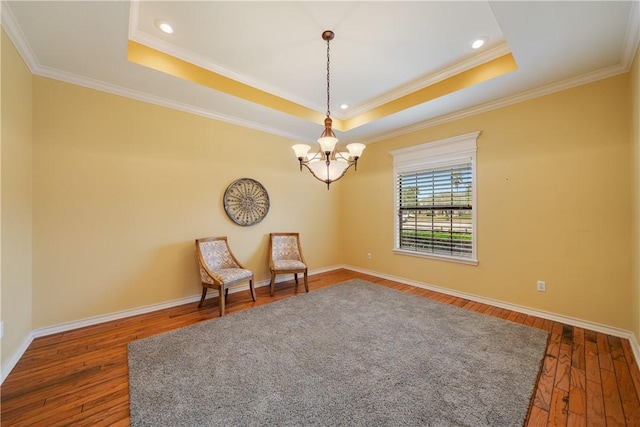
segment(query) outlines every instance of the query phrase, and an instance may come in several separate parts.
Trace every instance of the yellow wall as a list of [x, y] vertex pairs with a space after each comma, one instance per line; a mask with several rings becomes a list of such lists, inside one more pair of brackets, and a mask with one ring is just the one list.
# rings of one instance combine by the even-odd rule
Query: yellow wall
[[1, 318], [4, 323], [1, 360], [3, 365], [25, 342], [32, 329], [32, 191], [32, 79], [31, 74], [5, 33], [1, 34], [1, 101], [2, 105], [1, 126], [1, 176], [1, 256]]
[[634, 63], [630, 71], [632, 107], [631, 105], [632, 129], [632, 154], [631, 158], [632, 164], [632, 189], [631, 193], [632, 209], [632, 248], [631, 252], [632, 266], [632, 276], [633, 292], [632, 296], [633, 310], [633, 331], [638, 342], [640, 342], [640, 46], [636, 52]]
[[[365, 152], [358, 173], [349, 177], [343, 188], [341, 214], [348, 226], [343, 228], [344, 262], [361, 268], [514, 304], [630, 330], [632, 326], [631, 289], [631, 225], [630, 117], [629, 74], [620, 76], [542, 97], [370, 145]], [[392, 150], [471, 132], [478, 131], [477, 176], [478, 266], [393, 254], [394, 228]], [[536, 292], [536, 280], [546, 280], [546, 293]], [[372, 260], [366, 261], [366, 252], [372, 252]]]
[[[273, 231], [300, 231], [311, 270], [344, 264], [610, 326], [639, 331], [638, 232], [638, 58], [631, 73], [441, 125], [368, 146], [357, 172], [332, 185], [330, 192], [306, 172], [300, 173], [289, 145], [296, 141], [36, 76], [32, 78], [12, 46], [2, 37], [2, 318], [5, 322], [2, 355], [14, 353], [31, 330], [196, 295], [200, 292], [193, 247], [193, 238], [226, 234], [237, 257], [256, 273], [256, 280], [267, 280], [267, 235]], [[482, 131], [478, 141], [478, 267], [393, 254], [393, 182], [391, 150], [475, 131]], [[264, 222], [251, 227], [239, 227], [226, 218], [220, 199], [229, 182], [241, 177], [257, 178], [269, 191], [272, 207]], [[535, 292], [535, 280], [547, 280], [547, 293]]]
[[[258, 281], [268, 279], [267, 234], [278, 231], [299, 231], [310, 270], [337, 265], [341, 259], [338, 242], [336, 193], [340, 191], [340, 181], [329, 190], [306, 171], [301, 173], [291, 147], [295, 141], [189, 114], [40, 77], [34, 77], [34, 210], [33, 325], [38, 328], [197, 295], [201, 290], [195, 259], [194, 238], [226, 235], [237, 258], [254, 272]], [[226, 216], [222, 202], [223, 192], [232, 181], [243, 177], [255, 178], [267, 188], [271, 202], [270, 212], [261, 223], [248, 227], [235, 226]]]

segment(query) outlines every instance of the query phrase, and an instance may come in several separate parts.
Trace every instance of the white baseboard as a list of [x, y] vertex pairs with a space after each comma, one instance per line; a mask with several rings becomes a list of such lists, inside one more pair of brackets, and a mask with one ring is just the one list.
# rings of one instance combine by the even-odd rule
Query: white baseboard
[[[133, 316], [200, 301], [201, 293], [195, 295], [171, 301], [108, 314], [60, 324], [49, 327], [39, 328], [32, 332], [35, 338], [46, 336], [79, 328], [89, 326]], [[310, 276], [342, 268], [340, 265], [327, 268], [319, 269], [307, 272]], [[249, 289], [249, 284], [235, 287], [229, 289], [230, 293], [242, 292]], [[293, 274], [289, 275], [278, 275], [275, 283], [279, 283], [293, 279]], [[269, 286], [271, 280], [263, 280], [254, 282], [254, 288]], [[210, 289], [207, 295], [207, 299], [218, 297], [218, 291]]]
[[344, 265], [343, 268], [380, 278], [413, 286], [438, 292], [444, 294], [486, 304], [493, 306], [550, 320], [599, 332], [629, 340], [636, 362], [640, 364], [640, 346], [633, 332], [593, 322], [543, 311], [488, 298], [444, 288], [426, 283], [419, 282], [395, 276], [384, 274], [378, 272], [347, 265]]
[[22, 356], [26, 351], [29, 346], [32, 342], [35, 337], [32, 330], [27, 336], [19, 347], [9, 358], [7, 362], [3, 363], [0, 372], [0, 385], [2, 384], [9, 374], [19, 361]]
[[[195, 302], [200, 301], [201, 293], [192, 296], [171, 301], [112, 313], [59, 324], [48, 327], [38, 328], [30, 332], [19, 349], [14, 352], [6, 363], [2, 364], [0, 371], [0, 386], [16, 365], [34, 339], [54, 334], [89, 326], [142, 314]], [[324, 268], [311, 270], [307, 273], [310, 276], [342, 268], [342, 266], [333, 266]], [[276, 278], [276, 283], [280, 283], [291, 279], [293, 274], [289, 275], [278, 275]], [[242, 292], [249, 289], [249, 284], [230, 289], [230, 293]], [[254, 283], [255, 288], [269, 286], [271, 280], [262, 280]], [[218, 292], [214, 290], [210, 290], [207, 295], [207, 299], [217, 297]]]
[[[338, 265], [309, 271], [310, 276], [343, 268], [380, 278], [442, 293], [534, 316], [611, 335], [629, 340], [636, 362], [640, 364], [640, 346], [633, 332], [588, 321], [551, 313], [462, 292], [457, 291], [378, 272], [347, 265]], [[137, 308], [60, 324], [49, 327], [34, 329], [26, 338], [18, 350], [2, 365], [0, 382], [0, 386], [18, 362], [34, 339], [58, 333], [115, 320], [199, 301], [200, 294], [172, 301]], [[250, 286], [246, 285], [229, 290], [233, 293], [248, 290]], [[269, 286], [269, 280], [262, 280], [254, 284], [255, 287]], [[291, 279], [287, 276], [277, 276], [276, 284]], [[211, 291], [208, 298], [217, 297], [217, 291]]]

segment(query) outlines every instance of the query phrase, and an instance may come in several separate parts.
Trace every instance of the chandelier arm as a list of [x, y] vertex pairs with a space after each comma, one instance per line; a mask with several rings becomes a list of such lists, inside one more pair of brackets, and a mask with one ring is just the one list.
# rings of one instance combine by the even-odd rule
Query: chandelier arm
[[314, 178], [322, 182], [327, 183], [327, 185], [337, 180], [338, 179], [332, 180], [328, 179], [330, 178], [324, 179], [316, 175], [313, 170], [309, 167], [309, 162], [307, 161], [302, 160], [301, 162], [300, 160], [300, 166], [301, 172], [303, 166], [309, 171]]
[[[330, 184], [339, 180], [343, 177], [346, 173], [354, 164], [353, 162], [349, 162], [348, 166], [345, 168], [339, 176], [332, 180], [326, 179], [326, 180], [316, 177], [318, 179], [323, 182], [327, 183], [327, 187], [329, 190], [329, 184]], [[312, 174], [313, 176], [313, 171]]]
[[311, 169], [309, 165], [309, 161], [305, 161], [304, 159], [300, 161], [300, 170], [302, 171], [303, 166], [309, 171], [314, 178], [322, 182], [327, 184], [327, 189], [329, 189], [330, 184], [337, 181], [343, 177], [352, 166], [355, 167], [357, 163], [357, 160], [350, 160], [347, 162], [348, 166], [344, 169], [340, 175], [333, 179], [329, 179], [329, 175], [327, 173], [327, 178], [320, 177]]
[[300, 169], [301, 173], [302, 171], [303, 166], [307, 168], [307, 170], [313, 174], [312, 170], [311, 169], [308, 165], [308, 161], [305, 161], [301, 159], [300, 162]]

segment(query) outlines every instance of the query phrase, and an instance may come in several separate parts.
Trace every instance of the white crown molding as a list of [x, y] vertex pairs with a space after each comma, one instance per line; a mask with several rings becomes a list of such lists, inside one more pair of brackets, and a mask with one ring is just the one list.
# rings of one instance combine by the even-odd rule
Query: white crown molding
[[[138, 21], [140, 0], [132, 0], [130, 10], [129, 39], [149, 47], [221, 75], [288, 100], [316, 111], [324, 111], [325, 107], [287, 92], [278, 87], [273, 86], [244, 75], [222, 67], [208, 59], [185, 49], [177, 47], [166, 41], [142, 31], [137, 26]], [[504, 42], [496, 46], [467, 59], [429, 75], [356, 106], [350, 108], [348, 112], [334, 111], [333, 117], [342, 120], [346, 120], [401, 97], [429, 86], [509, 53], [510, 49], [507, 44]]]
[[369, 101], [349, 109], [349, 114], [347, 118], [351, 118], [399, 98], [432, 85], [463, 72], [510, 53], [510, 49], [506, 43], [502, 43], [494, 47], [470, 58], [443, 69], [435, 73], [430, 74], [411, 83], [389, 92]]
[[[309, 141], [313, 140], [307, 135], [299, 135], [250, 121], [236, 118], [205, 109], [127, 88], [44, 66], [40, 64], [25, 36], [5, 0], [0, 0], [1, 11], [0, 16], [2, 26], [28, 67], [32, 74], [53, 79], [104, 92], [133, 99], [185, 112], [256, 130], [267, 133], [280, 136], [298, 141]], [[131, 14], [137, 14], [137, 1], [133, 1], [131, 7]]]
[[627, 72], [631, 69], [640, 41], [640, 2], [636, 0], [632, 2], [625, 38], [623, 45], [622, 58], [621, 63], [625, 68]]
[[[316, 111], [324, 111], [324, 106], [314, 103], [290, 93], [286, 92], [280, 88], [264, 83], [222, 67], [204, 57], [173, 45], [161, 39], [140, 31], [137, 26], [138, 7], [138, 0], [131, 2], [131, 9], [129, 31], [129, 38], [144, 45], [232, 79], [312, 109]], [[502, 43], [490, 49], [437, 72], [424, 77], [352, 108], [347, 112], [335, 111], [333, 117], [344, 120], [354, 117], [369, 110], [433, 84], [507, 54], [510, 50], [506, 43]]]
[[222, 67], [214, 62], [203, 56], [199, 55], [187, 50], [173, 45], [168, 42], [140, 30], [137, 25], [139, 13], [139, 0], [131, 1], [129, 28], [129, 39], [187, 62], [211, 71], [239, 82], [317, 111], [324, 111], [324, 107], [318, 104], [314, 104], [294, 94], [289, 93], [280, 88], [257, 80], [247, 76]]
[[632, 2], [620, 63], [545, 86], [477, 106], [438, 117], [409, 126], [381, 134], [374, 138], [368, 139], [365, 143], [373, 143], [425, 129], [430, 127], [486, 112], [557, 92], [619, 75], [630, 71], [634, 59], [640, 43], [640, 2], [636, 0]]
[[40, 68], [40, 64], [29, 43], [23, 33], [6, 1], [2, 0], [0, 4], [1, 11], [0, 15], [1, 19], [1, 24], [9, 38], [18, 51], [33, 75], [36, 70]]
[[[373, 143], [429, 128], [438, 125], [507, 106], [621, 74], [629, 71], [638, 48], [640, 40], [640, 2], [633, 1], [620, 63], [609, 67], [545, 86], [453, 113], [444, 115], [405, 127], [379, 134], [375, 138], [365, 139], [365, 143]], [[239, 119], [141, 92], [41, 66], [5, 1], [1, 0], [2, 11], [1, 16], [2, 25], [33, 74], [39, 75], [98, 90], [206, 117], [268, 133], [300, 141], [312, 141], [308, 135], [300, 135], [284, 132], [278, 129]], [[487, 61], [490, 56], [508, 52], [506, 45], [500, 45], [484, 54], [489, 56], [476, 56], [469, 61]], [[132, 27], [131, 18], [137, 16], [139, 0], [131, 1], [130, 25], [129, 32], [135, 31]], [[359, 112], [359, 106], [357, 110], [350, 110], [350, 117]], [[436, 79], [436, 76], [431, 76], [420, 82], [424, 84], [429, 79]], [[346, 133], [343, 137], [344, 142], [350, 142]], [[392, 98], [384, 98], [383, 103]], [[343, 118], [337, 113], [334, 117]]]
[[282, 130], [253, 122], [222, 114], [206, 109], [201, 108], [188, 104], [153, 95], [112, 84], [106, 83], [67, 72], [40, 66], [33, 74], [112, 94], [129, 98], [165, 107], [193, 114], [260, 131], [267, 133], [284, 137], [298, 141], [305, 140], [309, 140], [309, 135], [304, 136], [282, 131]]
[[296, 140], [308, 140], [309, 137], [281, 131], [279, 129], [258, 124], [247, 120], [243, 120], [186, 104], [112, 84], [43, 66], [39, 63], [30, 45], [22, 32], [5, 0], [0, 3], [2, 26], [30, 70], [32, 74], [41, 76], [125, 97], [209, 118], [244, 127]]
[[293, 94], [286, 92], [282, 89], [223, 68], [201, 56], [195, 54], [184, 49], [173, 46], [164, 41], [136, 30], [130, 37], [131, 40], [167, 54], [179, 59], [229, 78], [236, 81], [295, 103], [311, 109], [315, 111], [323, 111], [323, 107], [319, 105], [311, 103]]
[[128, 33], [128, 39], [132, 39], [134, 33], [138, 31], [137, 28], [137, 23], [139, 20], [139, 8], [140, 0], [131, 0], [130, 3]]
[[480, 105], [441, 116], [408, 126], [384, 133], [380, 134], [376, 138], [367, 139], [365, 143], [372, 143], [382, 141], [453, 121], [490, 111], [554, 93], [608, 78], [628, 72], [628, 67], [622, 64], [618, 64], [548, 85], [543, 87], [537, 88], [514, 95], [485, 103]]

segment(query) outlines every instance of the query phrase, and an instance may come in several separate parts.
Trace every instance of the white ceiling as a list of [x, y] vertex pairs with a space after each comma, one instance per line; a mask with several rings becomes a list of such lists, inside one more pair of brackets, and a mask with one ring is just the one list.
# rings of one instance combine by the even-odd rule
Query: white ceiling
[[[517, 70], [416, 105], [338, 134], [341, 141], [368, 143], [444, 121], [629, 71], [640, 37], [640, 9], [637, 1], [496, 1], [371, 1], [293, 1], [289, 2], [253, 1], [66, 1], [2, 1], [2, 25], [35, 74], [164, 105], [307, 142], [314, 141], [322, 130], [322, 122], [314, 122], [128, 61], [127, 48], [129, 39], [324, 114], [326, 110], [326, 45], [320, 34], [328, 28], [337, 34], [331, 45], [331, 115], [336, 119], [348, 119], [510, 52], [517, 62]], [[160, 32], [153, 22], [158, 18], [170, 22], [175, 31], [171, 36]], [[489, 37], [487, 46], [475, 51], [468, 44], [479, 36]], [[344, 102], [351, 106], [343, 112], [338, 106]]]

